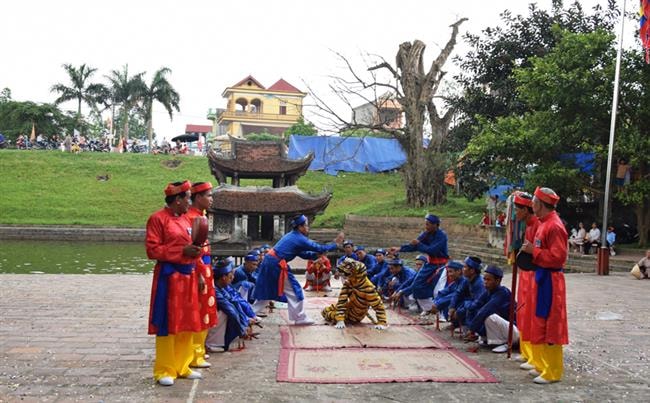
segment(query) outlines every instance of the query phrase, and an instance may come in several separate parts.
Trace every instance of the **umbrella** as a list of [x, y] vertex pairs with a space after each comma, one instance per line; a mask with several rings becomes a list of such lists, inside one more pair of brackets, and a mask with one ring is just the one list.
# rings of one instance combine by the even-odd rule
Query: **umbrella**
[[198, 134], [183, 134], [175, 137], [170, 140], [173, 142], [179, 141], [184, 142], [191, 142], [198, 141]]

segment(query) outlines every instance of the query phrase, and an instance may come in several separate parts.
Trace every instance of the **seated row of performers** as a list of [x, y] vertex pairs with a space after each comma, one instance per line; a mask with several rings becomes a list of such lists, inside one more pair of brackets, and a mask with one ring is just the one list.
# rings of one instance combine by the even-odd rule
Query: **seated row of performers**
[[[438, 314], [441, 321], [449, 321], [452, 328], [459, 332], [465, 330], [463, 337], [467, 341], [478, 341], [488, 345], [494, 345], [493, 352], [507, 352], [507, 345], [511, 291], [506, 287], [501, 285], [503, 274], [502, 270], [495, 266], [488, 266], [482, 275], [483, 264], [478, 257], [468, 257], [462, 262], [451, 260], [445, 265], [428, 274], [425, 281], [418, 284], [416, 280], [428, 261], [427, 256], [418, 254], [414, 262], [414, 268], [408, 267], [400, 257], [394, 247], [388, 250], [378, 249], [374, 256], [376, 263], [369, 271], [373, 273], [371, 280], [384, 300], [413, 312], [421, 312], [422, 317], [432, 314]], [[519, 333], [515, 325], [513, 331], [513, 344], [518, 343]]]

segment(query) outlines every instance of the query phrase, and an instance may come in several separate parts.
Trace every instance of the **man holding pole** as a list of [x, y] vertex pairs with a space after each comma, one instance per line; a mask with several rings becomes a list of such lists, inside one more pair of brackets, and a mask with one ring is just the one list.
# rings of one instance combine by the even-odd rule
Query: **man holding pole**
[[536, 268], [535, 272], [536, 304], [534, 313], [532, 317], [530, 337], [532, 345], [541, 351], [541, 357], [542, 369], [541, 373], [535, 369], [529, 370], [530, 374], [536, 376], [534, 382], [538, 384], [547, 384], [560, 381], [563, 373], [563, 350], [562, 345], [568, 344], [568, 328], [566, 308], [566, 288], [563, 272], [563, 268], [567, 259], [568, 247], [568, 234], [555, 209], [560, 197], [551, 189], [538, 187], [534, 192], [533, 203], [533, 211], [540, 221], [533, 243], [526, 240], [522, 247], [522, 251], [532, 255], [532, 261]]

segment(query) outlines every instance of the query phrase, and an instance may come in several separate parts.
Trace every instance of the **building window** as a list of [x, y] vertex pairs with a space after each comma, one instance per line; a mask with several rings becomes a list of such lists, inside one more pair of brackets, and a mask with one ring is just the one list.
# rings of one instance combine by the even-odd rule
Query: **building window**
[[285, 102], [281, 102], [279, 108], [279, 114], [282, 115], [286, 115], [287, 113], [287, 109], [286, 104]]

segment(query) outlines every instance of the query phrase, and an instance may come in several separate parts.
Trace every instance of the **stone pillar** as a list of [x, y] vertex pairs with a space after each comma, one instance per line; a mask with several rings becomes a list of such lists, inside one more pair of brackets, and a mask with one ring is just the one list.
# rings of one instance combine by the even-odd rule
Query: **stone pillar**
[[242, 215], [242, 227], [241, 225], [242, 231], [242, 238], [246, 238], [248, 235], [248, 215]]

